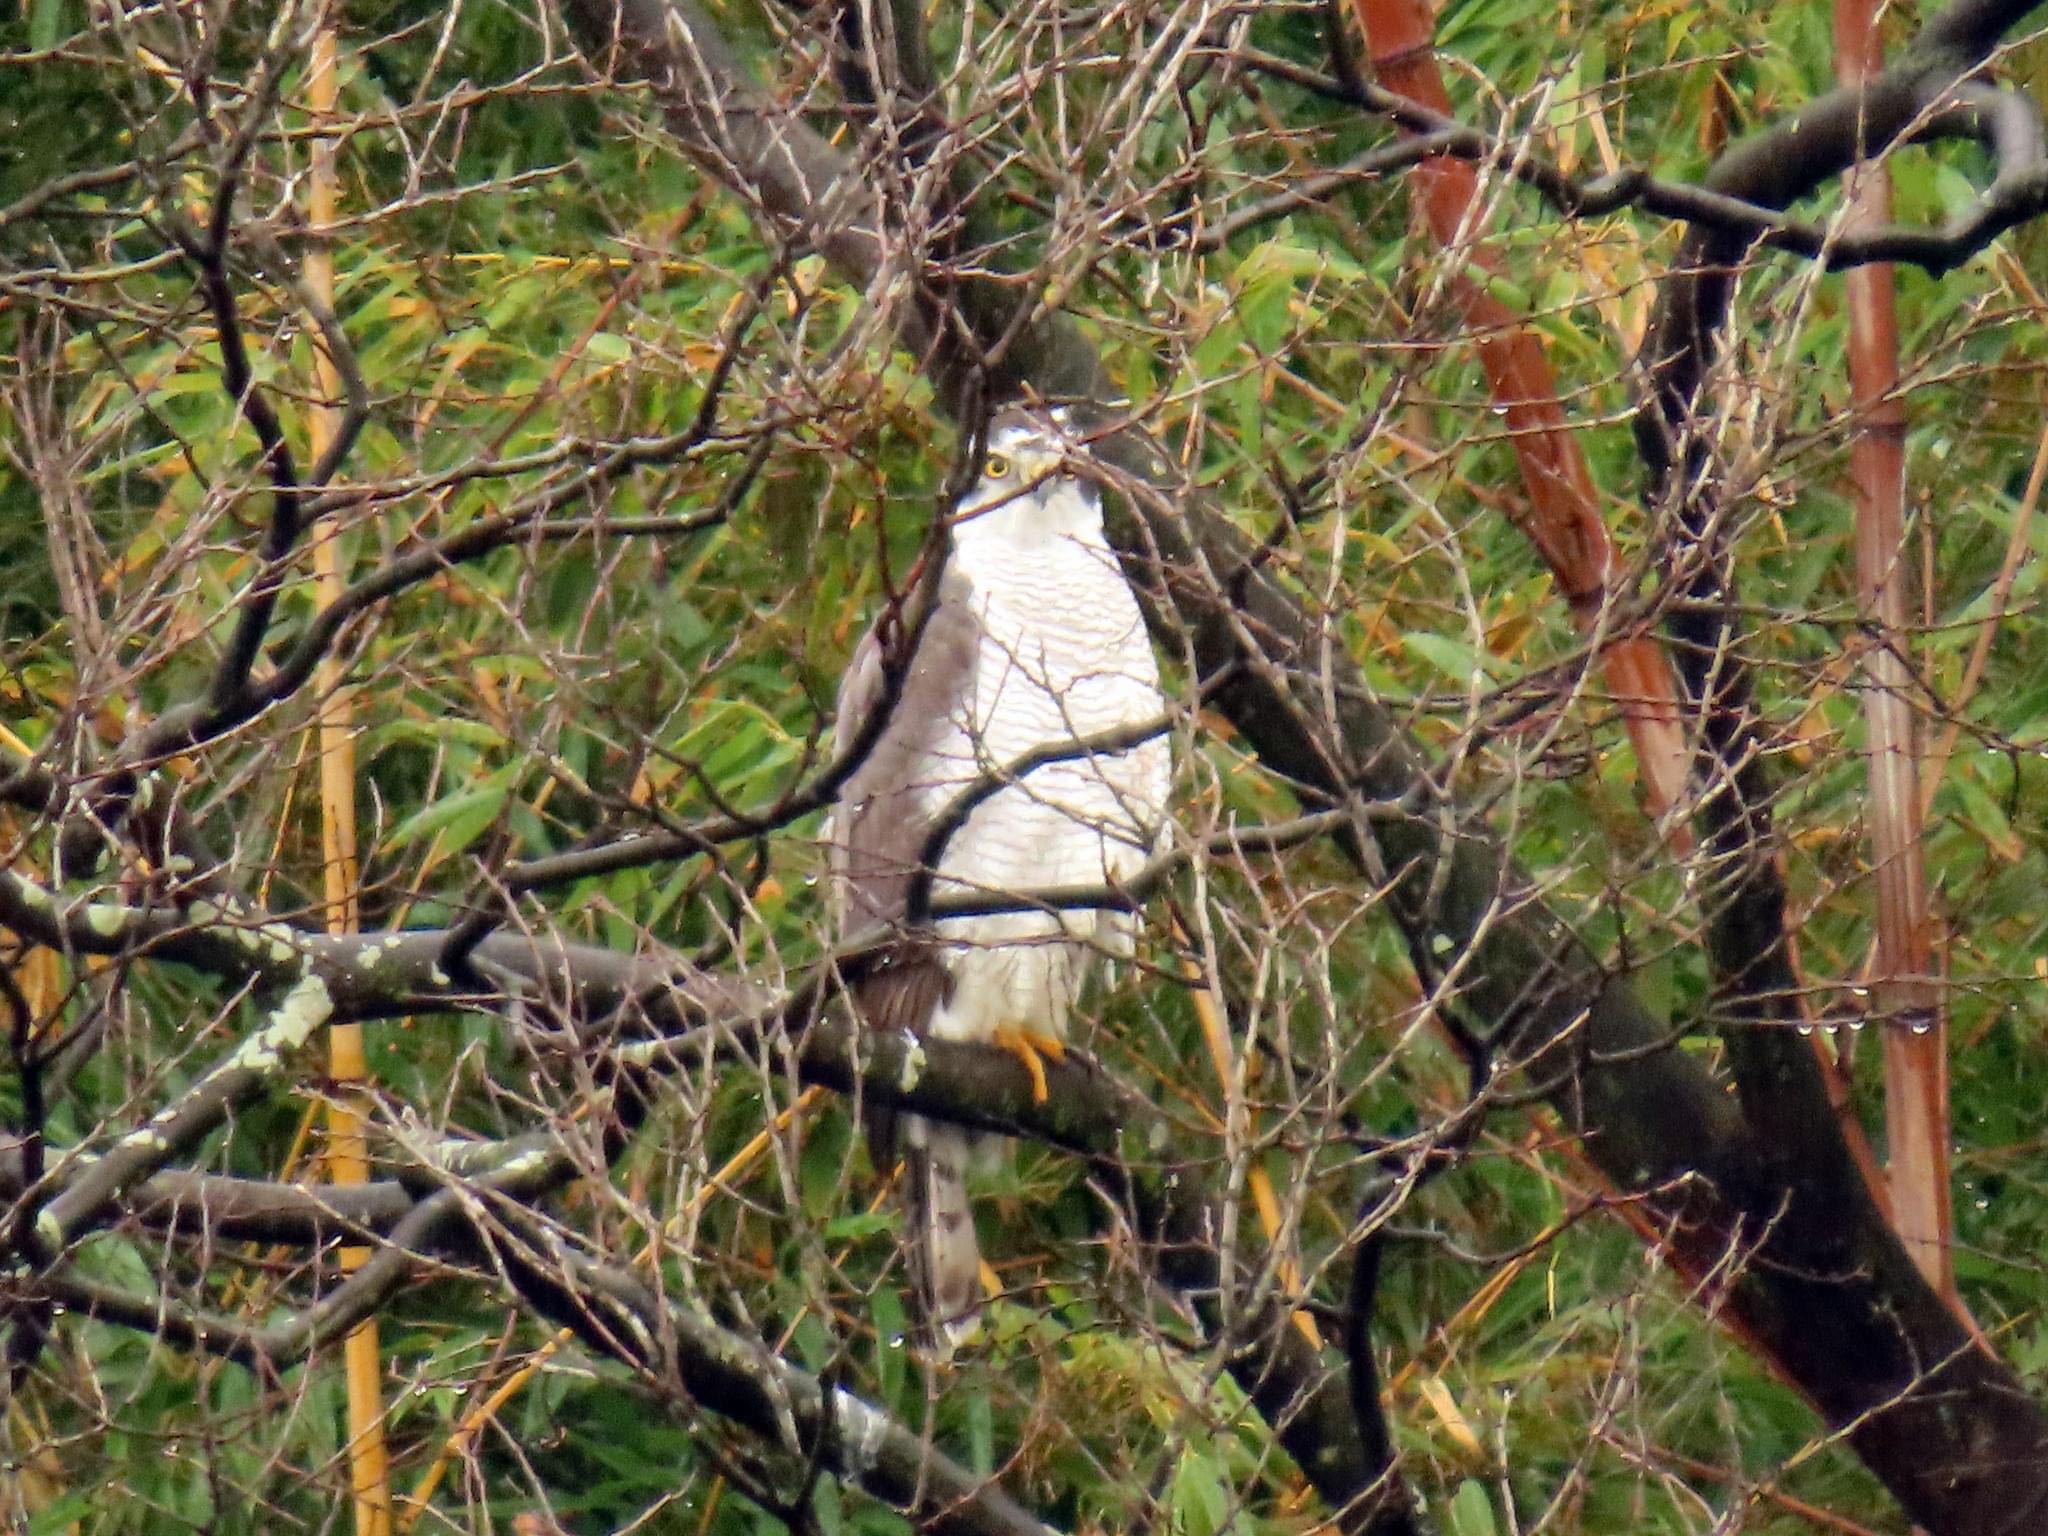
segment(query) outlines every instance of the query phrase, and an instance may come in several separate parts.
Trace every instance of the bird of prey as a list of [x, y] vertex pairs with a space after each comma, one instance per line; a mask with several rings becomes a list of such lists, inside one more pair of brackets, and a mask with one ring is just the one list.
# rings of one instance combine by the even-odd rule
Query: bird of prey
[[[1144, 865], [1162, 835], [1173, 763], [1166, 735], [1142, 729], [1164, 713], [1158, 666], [1133, 595], [1105, 538], [1099, 490], [1069, 468], [1079, 446], [1063, 413], [1007, 408], [992, 421], [980, 478], [956, 508], [932, 606], [908, 658], [889, 656], [878, 624], [860, 643], [840, 693], [835, 739], [844, 753], [886, 698], [890, 668], [903, 668], [896, 706], [834, 807], [825, 833], [837, 921], [847, 934], [894, 928], [893, 950], [855, 984], [853, 1002], [866, 1027], [1002, 1045], [1024, 1058], [1041, 1101], [1046, 1094], [1043, 1058], [1059, 1059], [1076, 996], [1096, 957], [1128, 955], [1135, 939], [1136, 915], [1102, 908], [1014, 911], [910, 923], [911, 892], [922, 884], [932, 898], [1014, 896], [1059, 887], [1113, 887]], [[943, 1353], [972, 1334], [979, 1320], [980, 1253], [964, 1184], [972, 1133], [906, 1115], [899, 1126], [869, 1124], [879, 1164], [899, 1152], [912, 1311], [925, 1340]], [[955, 821], [923, 882], [916, 877], [929, 842]]]

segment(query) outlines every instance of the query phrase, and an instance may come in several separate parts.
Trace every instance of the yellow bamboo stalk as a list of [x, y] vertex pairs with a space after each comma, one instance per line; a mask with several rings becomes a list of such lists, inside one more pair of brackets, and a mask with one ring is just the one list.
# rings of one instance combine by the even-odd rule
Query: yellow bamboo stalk
[[[1184, 950], [1189, 941], [1176, 923], [1176, 934], [1183, 946], [1182, 970], [1192, 984], [1190, 993], [1219, 1084], [1227, 1099], [1231, 1091], [1233, 1049], [1224, 1023], [1198, 966]], [[1261, 1226], [1269, 1245], [1278, 1241], [1281, 1233], [1281, 1210], [1270, 1179], [1263, 1167], [1253, 1162], [1246, 1177]], [[1292, 1252], [1281, 1255], [1277, 1272], [1282, 1286], [1296, 1296], [1301, 1295], [1304, 1283], [1300, 1264]], [[1319, 1327], [1311, 1314], [1298, 1308], [1291, 1316], [1295, 1327], [1311, 1346], [1320, 1349], [1324, 1343]]]
[[410, 1533], [457, 1457], [466, 1451], [471, 1442], [573, 1336], [571, 1329], [560, 1328], [532, 1356], [480, 1402], [471, 1407], [456, 1424], [407, 1499], [399, 1520], [400, 1533]]
[[[326, 924], [331, 933], [351, 932], [357, 924], [357, 863], [352, 703], [336, 661], [329, 659], [315, 675], [321, 704], [317, 726]], [[357, 1536], [392, 1536], [392, 1512], [387, 1449], [383, 1429], [381, 1350], [377, 1322], [371, 1317], [352, 1330], [344, 1344], [351, 1483]], [[360, 1024], [348, 1023], [330, 1027], [328, 1072], [334, 1088], [327, 1109], [326, 1169], [335, 1185], [362, 1184], [369, 1176], [364, 1120], [357, 1101], [369, 1075]], [[323, 24], [313, 40], [306, 98], [317, 128], [331, 120], [337, 97], [337, 46], [333, 26]], [[336, 214], [336, 172], [331, 139], [315, 138], [309, 174], [309, 216], [316, 225], [328, 225]], [[322, 603], [338, 601], [344, 586], [338, 542], [331, 529], [323, 529], [314, 538], [314, 578]], [[334, 290], [333, 258], [325, 247], [315, 247], [305, 258], [305, 277], [313, 293], [331, 308]], [[316, 460], [334, 439], [339, 415], [332, 405], [318, 405], [309, 420], [311, 454]], [[319, 399], [337, 401], [343, 389], [333, 360], [316, 341], [315, 366]], [[369, 1248], [343, 1248], [340, 1262], [345, 1273], [359, 1268], [369, 1259]]]

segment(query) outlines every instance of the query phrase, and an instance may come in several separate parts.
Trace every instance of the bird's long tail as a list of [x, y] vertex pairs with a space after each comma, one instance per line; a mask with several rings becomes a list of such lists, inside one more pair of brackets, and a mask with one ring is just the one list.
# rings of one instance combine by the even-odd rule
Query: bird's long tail
[[971, 1148], [971, 1134], [959, 1128], [906, 1117], [901, 1186], [914, 1315], [920, 1343], [943, 1356], [972, 1336], [979, 1327], [981, 1298], [979, 1246], [966, 1191], [965, 1176]]

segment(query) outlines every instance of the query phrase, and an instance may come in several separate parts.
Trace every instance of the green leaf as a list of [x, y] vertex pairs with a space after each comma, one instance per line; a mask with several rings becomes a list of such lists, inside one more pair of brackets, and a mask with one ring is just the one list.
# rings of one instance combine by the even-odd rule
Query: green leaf
[[43, 51], [53, 48], [69, 30], [67, 24], [68, 0], [35, 0], [30, 16], [29, 45], [32, 50]]
[[441, 845], [444, 855], [460, 851], [492, 824], [503, 810], [518, 768], [512, 765], [495, 772], [478, 785], [436, 801], [402, 822], [387, 839], [386, 849], [401, 847], [442, 833]]
[[30, 1518], [27, 1527], [28, 1536], [65, 1536], [88, 1515], [93, 1513], [95, 1489], [73, 1489], [52, 1501]]
[[1491, 1499], [1485, 1487], [1475, 1480], [1467, 1479], [1460, 1484], [1449, 1505], [1447, 1527], [1450, 1536], [1498, 1536]]
[[880, 1211], [873, 1212], [855, 1211], [836, 1217], [826, 1224], [823, 1235], [826, 1242], [837, 1243], [863, 1239], [892, 1229], [897, 1225], [898, 1217], [892, 1213]]
[[1962, 819], [2000, 856], [2009, 860], [2019, 858], [2024, 850], [2001, 804], [1968, 771], [1952, 776], [1945, 789], [1959, 801]]
[[1464, 269], [1467, 276], [1477, 280], [1486, 291], [1518, 316], [1527, 316], [1537, 309], [1530, 288], [1500, 273], [1487, 270], [1474, 262], [1468, 262]]
[[1217, 1536], [1229, 1524], [1231, 1498], [1220, 1464], [1204, 1451], [1191, 1448], [1183, 1452], [1174, 1474], [1169, 1503], [1174, 1536]]
[[983, 1476], [991, 1475], [995, 1464], [994, 1431], [991, 1404], [987, 1390], [974, 1390], [967, 1394], [967, 1409], [969, 1452], [968, 1460], [971, 1471]]
[[844, 1512], [839, 1486], [832, 1478], [820, 1478], [815, 1489], [812, 1506], [818, 1528], [823, 1536], [840, 1536], [844, 1528]]
[[905, 1385], [910, 1324], [900, 1293], [891, 1286], [881, 1285], [871, 1293], [869, 1308], [878, 1343], [878, 1373], [881, 1384], [881, 1401], [885, 1404], [897, 1403]]
[[1449, 636], [1423, 631], [1412, 631], [1401, 637], [1404, 647], [1462, 689], [1476, 676], [1485, 676], [1491, 668], [1491, 657], [1469, 645]]

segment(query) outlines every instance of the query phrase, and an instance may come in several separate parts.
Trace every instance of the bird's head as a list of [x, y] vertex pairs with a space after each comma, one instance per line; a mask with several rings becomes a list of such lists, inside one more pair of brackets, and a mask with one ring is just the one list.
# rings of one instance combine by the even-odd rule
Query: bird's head
[[956, 531], [963, 536], [1029, 542], [1048, 537], [1100, 534], [1102, 519], [1100, 494], [1095, 484], [1075, 472], [1081, 449], [1065, 412], [1008, 407], [997, 413], [990, 426], [981, 474], [957, 509]]

